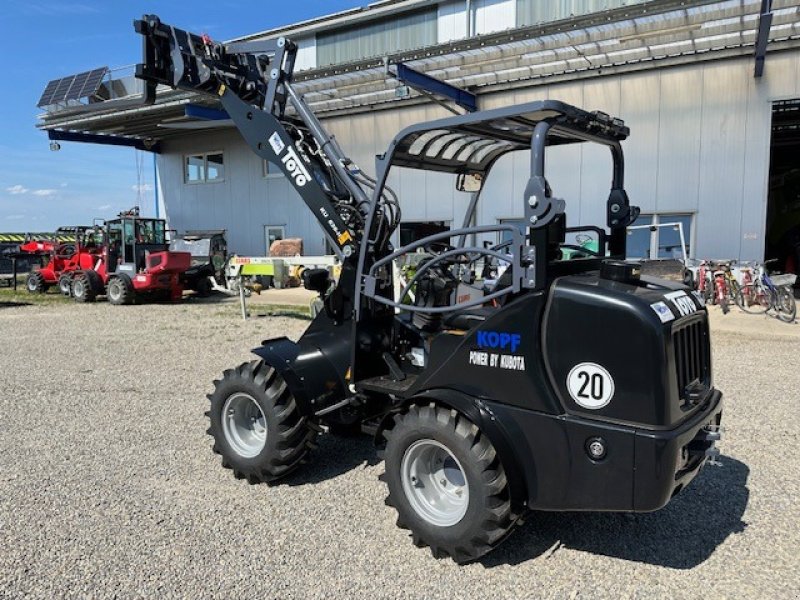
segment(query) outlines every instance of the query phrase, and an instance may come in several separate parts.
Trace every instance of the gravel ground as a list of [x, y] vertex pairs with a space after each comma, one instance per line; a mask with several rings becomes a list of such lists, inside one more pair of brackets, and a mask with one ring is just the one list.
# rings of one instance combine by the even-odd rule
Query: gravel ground
[[59, 304], [0, 309], [0, 532], [0, 597], [227, 597], [312, 598], [316, 597], [443, 598], [757, 597], [796, 598], [800, 593], [800, 508], [800, 461], [797, 451], [800, 327], [761, 321], [746, 336], [714, 314], [716, 383], [726, 393], [722, 467], [709, 467], [664, 510], [651, 514], [534, 514], [500, 549], [479, 562], [461, 567], [414, 547], [383, 500], [385, 491], [370, 440], [323, 437], [311, 463], [279, 486], [252, 486], [234, 479], [210, 450], [203, 413], [213, 377], [239, 363], [264, 336], [300, 334], [307, 322], [282, 316], [238, 321], [235, 304], [124, 306]]

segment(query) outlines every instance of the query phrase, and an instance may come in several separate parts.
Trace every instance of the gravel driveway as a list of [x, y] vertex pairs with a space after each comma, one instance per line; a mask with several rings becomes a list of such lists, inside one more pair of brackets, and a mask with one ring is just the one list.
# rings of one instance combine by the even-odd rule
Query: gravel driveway
[[716, 383], [726, 395], [721, 467], [710, 466], [666, 508], [654, 514], [533, 514], [500, 549], [479, 562], [459, 567], [449, 560], [434, 560], [427, 549], [416, 549], [383, 502], [385, 488], [377, 479], [382, 470], [368, 438], [347, 439], [324, 435], [311, 463], [278, 486], [252, 485], [234, 479], [210, 450], [203, 413], [213, 377], [244, 360], [262, 338], [285, 334], [296, 338], [308, 322], [283, 316], [239, 321], [232, 303], [115, 307], [102, 303], [84, 306], [61, 304], [0, 309], [0, 597], [143, 597], [312, 598], [316, 597], [441, 598], [757, 597], [796, 598], [800, 593], [800, 459], [798, 455], [800, 326], [786, 326], [774, 335], [772, 323], [743, 335], [714, 322]]

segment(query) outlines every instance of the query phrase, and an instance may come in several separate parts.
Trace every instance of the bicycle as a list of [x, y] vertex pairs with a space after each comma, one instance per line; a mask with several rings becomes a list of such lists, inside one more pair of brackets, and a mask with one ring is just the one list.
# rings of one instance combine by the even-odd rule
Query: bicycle
[[743, 275], [743, 284], [735, 299], [738, 307], [747, 313], [763, 314], [773, 309], [779, 319], [789, 323], [795, 321], [797, 309], [792, 287], [797, 279], [795, 274], [780, 274], [770, 276], [766, 271], [766, 265], [776, 260], [765, 261], [764, 266], [746, 267], [742, 269]]

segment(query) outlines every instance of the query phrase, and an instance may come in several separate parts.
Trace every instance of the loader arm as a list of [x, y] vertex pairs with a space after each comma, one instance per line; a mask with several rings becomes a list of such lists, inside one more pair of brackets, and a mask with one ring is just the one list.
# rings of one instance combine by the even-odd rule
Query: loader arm
[[[134, 22], [135, 31], [143, 36], [143, 63], [136, 66], [136, 77], [145, 81], [153, 96], [158, 85], [216, 96], [246, 141], [258, 156], [277, 165], [312, 212], [332, 244], [345, 257], [353, 256], [363, 234], [363, 225], [369, 199], [363, 187], [365, 180], [358, 169], [344, 154], [333, 137], [329, 135], [291, 83], [297, 46], [285, 38], [264, 41], [221, 44], [163, 23], [155, 15], [147, 15]], [[293, 109], [294, 115], [287, 116], [287, 105]]]

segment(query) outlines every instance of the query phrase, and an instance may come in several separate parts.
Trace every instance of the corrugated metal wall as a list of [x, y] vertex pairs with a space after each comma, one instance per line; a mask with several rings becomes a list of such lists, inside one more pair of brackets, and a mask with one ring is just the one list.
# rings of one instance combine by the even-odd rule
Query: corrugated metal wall
[[642, 3], [650, 0], [549, 0], [545, 1], [539, 0], [516, 0], [517, 26], [534, 25], [607, 10]]
[[400, 15], [389, 20], [381, 20], [334, 31], [320, 33], [316, 35], [317, 65], [322, 66], [384, 55], [388, 53], [437, 44], [437, 8], [433, 7], [424, 11]]
[[[759, 80], [752, 77], [753, 61], [749, 58], [717, 61], [506, 92], [482, 97], [483, 109], [546, 98], [563, 100], [591, 110], [600, 110], [624, 118], [633, 133], [624, 144], [626, 155], [626, 186], [632, 201], [646, 212], [695, 212], [695, 256], [749, 260], [762, 258], [770, 139], [771, 100], [800, 97], [800, 52], [770, 53], [764, 78]], [[231, 231], [232, 246], [248, 253], [264, 253], [263, 226], [286, 224], [288, 234], [305, 236], [307, 252], [321, 252], [323, 236], [306, 207], [283, 180], [263, 180], [259, 161], [233, 132], [194, 137], [167, 148], [169, 153], [160, 157], [164, 193], [172, 225], [179, 228], [226, 227]], [[555, 195], [567, 199], [568, 224], [604, 224], [604, 210], [610, 182], [611, 159], [607, 149], [585, 145], [549, 149], [546, 171]], [[393, 135], [409, 124], [447, 115], [437, 106], [416, 106], [399, 110], [379, 111], [327, 120], [326, 125], [353, 159], [367, 172], [374, 173], [374, 155], [384, 151]], [[453, 177], [408, 170], [392, 174], [390, 183], [400, 195], [405, 221], [445, 220], [460, 225], [469, 197], [455, 191]], [[529, 172], [527, 152], [500, 161], [487, 181], [480, 213], [482, 223], [522, 216], [522, 196]], [[226, 182], [214, 184], [188, 185], [182, 183], [182, 156], [171, 152], [217, 150], [223, 146], [226, 152]]]

